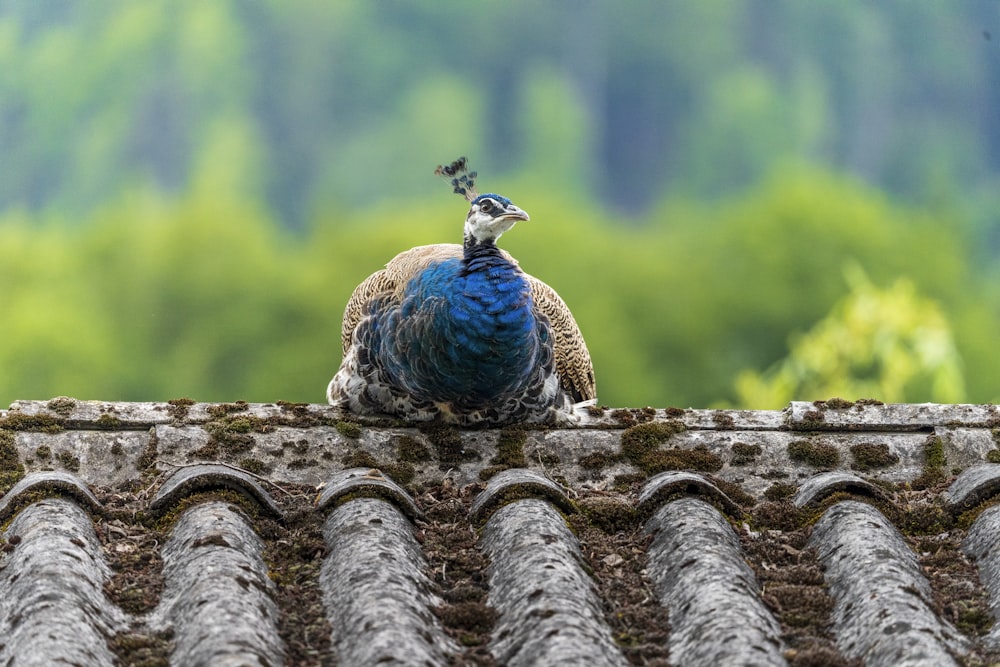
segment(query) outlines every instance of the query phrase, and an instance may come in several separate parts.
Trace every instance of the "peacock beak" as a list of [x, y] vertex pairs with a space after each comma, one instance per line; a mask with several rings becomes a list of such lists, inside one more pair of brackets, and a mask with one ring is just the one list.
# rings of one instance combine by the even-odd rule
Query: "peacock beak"
[[527, 212], [512, 204], [506, 207], [504, 213], [498, 218], [509, 219], [515, 221], [528, 221], [530, 218]]

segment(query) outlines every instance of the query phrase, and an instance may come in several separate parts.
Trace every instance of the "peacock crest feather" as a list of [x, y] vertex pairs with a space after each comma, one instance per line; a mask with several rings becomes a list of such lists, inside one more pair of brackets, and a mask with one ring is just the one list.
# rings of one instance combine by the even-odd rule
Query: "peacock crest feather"
[[389, 415], [414, 420], [441, 420], [458, 424], [574, 421], [580, 407], [596, 402], [594, 375], [588, 350], [569, 308], [551, 287], [524, 272], [510, 255], [496, 246], [496, 240], [519, 221], [528, 221], [528, 214], [501, 195], [476, 192], [475, 175], [464, 157], [437, 168], [435, 173], [447, 178], [454, 191], [469, 200], [463, 244], [438, 244], [413, 248], [396, 256], [384, 268], [368, 277], [354, 291], [344, 311], [342, 332], [343, 363], [327, 388], [329, 402], [357, 413]]
[[453, 192], [463, 196], [470, 202], [474, 201], [478, 196], [475, 186], [475, 180], [477, 177], [477, 172], [469, 170], [467, 158], [463, 156], [447, 165], [439, 165], [435, 171], [435, 175], [445, 177], [453, 187]]

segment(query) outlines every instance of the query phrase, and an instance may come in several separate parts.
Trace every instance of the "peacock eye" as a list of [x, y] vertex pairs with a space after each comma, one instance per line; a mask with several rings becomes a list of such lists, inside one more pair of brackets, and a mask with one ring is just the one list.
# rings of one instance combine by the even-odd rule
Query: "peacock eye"
[[486, 198], [480, 205], [480, 211], [484, 213], [489, 213], [493, 209], [494, 205], [492, 201]]

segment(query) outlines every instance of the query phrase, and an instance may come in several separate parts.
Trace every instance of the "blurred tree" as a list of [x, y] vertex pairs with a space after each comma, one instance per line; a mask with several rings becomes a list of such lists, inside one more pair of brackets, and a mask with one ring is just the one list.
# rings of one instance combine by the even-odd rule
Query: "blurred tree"
[[196, 146], [207, 139], [218, 116], [229, 117], [245, 110], [249, 73], [242, 68], [243, 50], [241, 29], [230, 20], [233, 3], [172, 2], [155, 0], [141, 3], [117, 2], [60, 7], [55, 24], [26, 29], [21, 20], [21, 10], [36, 15], [35, 3], [15, 3], [0, 15], [0, 154], [0, 206], [25, 205], [35, 209], [53, 206], [79, 217], [135, 183], [146, 179], [169, 191], [175, 191], [187, 182]]
[[425, 3], [357, 0], [74, 2], [0, 0], [0, 285], [6, 321], [0, 331], [0, 397], [70, 393], [104, 398], [316, 399], [337, 362], [340, 312], [352, 286], [404, 247], [458, 239], [462, 205], [435, 184], [430, 170], [439, 162], [469, 152], [489, 188], [509, 194], [532, 213], [533, 222], [503, 240], [527, 269], [558, 288], [579, 318], [596, 360], [602, 401], [613, 404], [732, 402], [735, 372], [769, 367], [787, 354], [787, 332], [808, 330], [843, 297], [842, 263], [853, 257], [878, 286], [905, 277], [948, 318], [959, 355], [968, 361], [966, 388], [972, 400], [1000, 399], [995, 341], [1000, 332], [1000, 121], [1000, 6], [993, 0], [906, 2], [743, 0], [697, 3], [496, 0]]
[[890, 288], [876, 288], [857, 264], [851, 264], [845, 272], [851, 291], [835, 305], [831, 312], [806, 333], [792, 339], [789, 356], [763, 373], [744, 371], [735, 379], [739, 406], [760, 409], [780, 408], [792, 400], [817, 400], [834, 397], [850, 399], [873, 398], [887, 402], [930, 401], [948, 403], [962, 402], [965, 397], [962, 362], [955, 345], [949, 325], [937, 303], [919, 295], [911, 281], [899, 278]]
[[[739, 369], [767, 367], [785, 354], [784, 343], [789, 331], [801, 330], [822, 317], [845, 292], [839, 277], [845, 258], [855, 258], [876, 281], [890, 281], [901, 275], [911, 275], [922, 292], [958, 308], [976, 309], [984, 307], [961, 260], [965, 249], [944, 220], [892, 205], [879, 194], [850, 181], [801, 166], [791, 165], [773, 176], [769, 183], [740, 199], [710, 208], [668, 201], [654, 216], [658, 229], [632, 235], [619, 233], [612, 242], [606, 266], [629, 266], [629, 271], [607, 270], [599, 290], [620, 304], [621, 318], [641, 336], [636, 343], [652, 385], [622, 382], [625, 403], [634, 404], [655, 396], [677, 405], [708, 405], [730, 395], [734, 375]], [[996, 334], [995, 324], [974, 337]]]
[[[38, 211], [52, 206], [76, 219], [142, 180], [176, 194], [191, 180], [199, 148], [223, 124], [235, 119], [258, 137], [262, 166], [260, 187], [283, 224], [302, 229], [328, 205], [362, 209], [383, 196], [382, 182], [406, 196], [424, 191], [426, 168], [458, 151], [471, 153], [484, 171], [508, 175], [535, 168], [539, 156], [524, 129], [534, 126], [540, 77], [559, 92], [557, 111], [586, 131], [580, 142], [551, 142], [547, 149], [554, 162], [581, 165], [567, 174], [550, 174], [551, 188], [585, 188], [610, 209], [641, 217], [668, 192], [717, 197], [755, 185], [786, 159], [814, 161], [848, 171], [921, 204], [993, 188], [1000, 168], [1000, 133], [996, 113], [1000, 82], [1000, 11], [994, 0], [887, 2], [798, 3], [791, 0], [727, 0], [708, 3], [666, 3], [642, 0], [623, 8], [596, 0], [495, 0], [435, 3], [292, 0], [285, 2], [179, 1], [81, 3], [0, 1], [0, 209], [22, 205]], [[974, 229], [992, 235], [993, 222], [980, 215]]]
[[[403, 249], [426, 243], [460, 242], [465, 205], [442, 185], [436, 197], [387, 199], [361, 213], [331, 209], [301, 236], [277, 227], [264, 203], [238, 195], [259, 177], [253, 137], [246, 127], [234, 122], [200, 153], [195, 179], [181, 199], [166, 198], [151, 187], [137, 188], [107, 204], [86, 225], [10, 212], [0, 218], [0, 291], [4, 296], [4, 324], [0, 331], [0, 401], [66, 394], [109, 400], [164, 400], [185, 395], [204, 400], [322, 400], [322, 390], [339, 362], [339, 327], [344, 305], [354, 285]], [[845, 296], [840, 276], [845, 258], [854, 257], [875, 284], [892, 284], [903, 275], [951, 321], [956, 349], [970, 363], [965, 377], [969, 399], [983, 401], [997, 398], [1000, 361], [991, 353], [1000, 330], [1000, 289], [981, 285], [961, 264], [962, 245], [941, 218], [914, 214], [847, 180], [797, 167], [743, 198], [715, 206], [668, 201], [641, 227], [616, 228], [605, 223], [606, 212], [580, 194], [552, 192], [543, 179], [490, 179], [490, 189], [512, 193], [533, 218], [501, 240], [525, 269], [555, 287], [573, 310], [594, 357], [600, 398], [604, 404], [705, 406], [737, 399], [732, 380], [744, 368], [768, 368], [786, 355], [787, 332], [807, 330]], [[906, 398], [931, 400], [933, 385], [909, 384]]]
[[114, 352], [114, 331], [111, 322], [98, 316], [104, 306], [104, 297], [89, 280], [80, 280], [88, 261], [79, 251], [79, 237], [57, 220], [49, 220], [43, 227], [21, 215], [9, 213], [0, 223], [0, 288], [3, 317], [0, 331], [0, 403], [6, 404], [17, 398], [40, 398], [69, 393], [95, 398], [120, 394], [120, 379], [128, 364]]
[[679, 187], [694, 196], [705, 198], [724, 196], [727, 192], [751, 186], [784, 160], [793, 160], [798, 156], [816, 159], [820, 156], [828, 128], [824, 112], [826, 104], [816, 78], [803, 72], [795, 89], [783, 90], [763, 68], [749, 66], [714, 79], [707, 94], [700, 104], [702, 112], [689, 118], [690, 125], [680, 146], [685, 167], [677, 179]]

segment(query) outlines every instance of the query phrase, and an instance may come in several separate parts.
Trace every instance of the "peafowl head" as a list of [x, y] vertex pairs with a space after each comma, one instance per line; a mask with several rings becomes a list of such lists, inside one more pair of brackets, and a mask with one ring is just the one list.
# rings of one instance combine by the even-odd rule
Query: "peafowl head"
[[526, 221], [530, 219], [526, 212], [515, 205], [506, 197], [492, 193], [480, 195], [476, 192], [475, 184], [476, 172], [469, 170], [467, 158], [461, 157], [451, 163], [437, 168], [435, 174], [447, 178], [453, 187], [453, 192], [466, 198], [472, 204], [465, 222], [465, 238], [467, 243], [494, 243], [504, 233], [509, 230], [519, 221]]
[[472, 200], [470, 209], [465, 222], [465, 236], [474, 240], [478, 243], [487, 242], [494, 242], [504, 233], [514, 227], [517, 222], [530, 220], [526, 212], [515, 205], [506, 197], [491, 193], [480, 195]]

